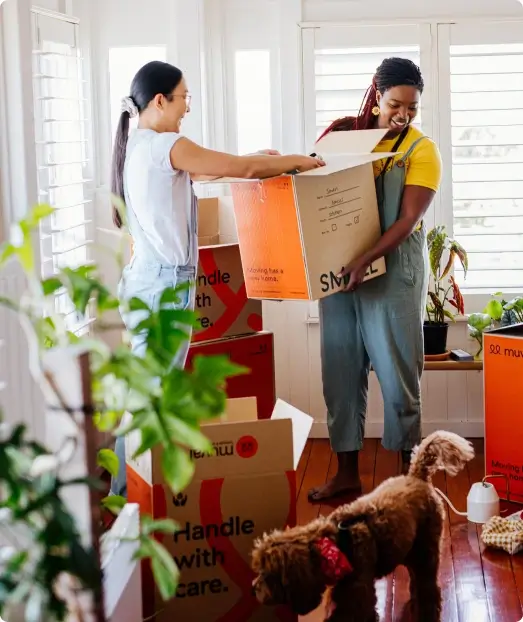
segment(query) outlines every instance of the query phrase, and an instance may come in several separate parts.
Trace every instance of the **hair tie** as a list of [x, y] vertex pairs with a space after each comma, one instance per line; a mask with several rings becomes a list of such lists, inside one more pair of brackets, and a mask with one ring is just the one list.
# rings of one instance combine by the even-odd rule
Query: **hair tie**
[[123, 97], [121, 104], [121, 108], [122, 112], [127, 112], [131, 118], [135, 117], [139, 115], [139, 110], [131, 96]]

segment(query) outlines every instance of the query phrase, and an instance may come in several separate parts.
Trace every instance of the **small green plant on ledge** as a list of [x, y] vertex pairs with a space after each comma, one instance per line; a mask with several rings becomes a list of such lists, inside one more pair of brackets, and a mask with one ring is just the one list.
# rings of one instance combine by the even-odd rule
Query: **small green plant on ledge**
[[523, 323], [523, 298], [518, 296], [507, 302], [504, 298], [503, 292], [498, 292], [493, 294], [491, 299], [486, 306], [482, 313], [475, 313], [470, 315], [468, 319], [468, 328], [470, 336], [478, 342], [478, 349], [475, 355], [475, 359], [481, 359], [483, 350], [483, 333], [498, 327], [504, 327], [519, 323]]
[[[142, 438], [136, 457], [152, 449], [162, 449], [162, 467], [165, 480], [176, 495], [187, 486], [195, 472], [189, 450], [210, 451], [210, 443], [200, 429], [200, 424], [220, 415], [225, 407], [225, 383], [227, 378], [245, 372], [224, 356], [196, 357], [191, 371], [172, 368], [171, 363], [183, 342], [188, 339], [187, 328], [196, 324], [196, 313], [173, 308], [181, 292], [180, 288], [166, 288], [162, 294], [158, 308], [152, 309], [137, 297], [128, 302], [129, 309], [141, 311], [142, 319], [135, 331], [146, 333], [147, 349], [144, 357], [137, 356], [124, 344], [111, 351], [101, 338], [89, 335], [78, 337], [70, 331], [64, 317], [55, 312], [55, 296], [66, 291], [80, 320], [96, 319], [94, 327], [98, 331], [110, 326], [105, 315], [118, 308], [119, 302], [105, 285], [96, 264], [60, 269], [53, 277], [41, 280], [35, 270], [32, 237], [42, 221], [55, 211], [47, 205], [37, 205], [25, 218], [18, 222], [11, 240], [0, 248], [0, 269], [10, 260], [17, 260], [25, 271], [28, 286], [27, 293], [18, 301], [1, 297], [0, 303], [16, 312], [39, 361], [45, 349], [81, 344], [89, 351], [94, 405], [94, 420], [101, 431], [123, 436], [136, 429]], [[70, 576], [82, 590], [89, 590], [96, 596], [101, 588], [100, 561], [94, 551], [84, 547], [73, 518], [61, 499], [61, 490], [70, 485], [100, 486], [97, 480], [63, 481], [59, 474], [62, 463], [45, 447], [27, 440], [23, 426], [10, 429], [4, 423], [0, 428], [0, 532], [12, 546], [0, 548], [0, 617], [6, 618], [13, 607], [23, 602], [26, 622], [67, 619], [67, 603], [57, 588], [57, 580], [64, 575]], [[150, 558], [157, 585], [165, 601], [175, 596], [177, 585], [178, 571], [172, 558], [154, 536], [156, 532], [173, 533], [177, 526], [170, 520], [155, 521], [144, 516], [140, 538], [139, 558]], [[114, 476], [118, 470], [118, 458], [111, 449], [103, 448], [97, 461]], [[111, 496], [104, 503], [116, 513], [126, 503], [125, 499]], [[122, 247], [115, 253], [115, 259], [121, 267], [126, 237], [122, 237]], [[130, 422], [123, 430], [120, 424], [124, 413], [130, 414]], [[120, 212], [125, 217], [124, 206], [118, 204]]]

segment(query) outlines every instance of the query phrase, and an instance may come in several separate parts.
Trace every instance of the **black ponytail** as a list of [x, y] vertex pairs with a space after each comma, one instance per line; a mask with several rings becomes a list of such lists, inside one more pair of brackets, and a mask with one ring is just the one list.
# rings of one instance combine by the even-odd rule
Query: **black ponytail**
[[[138, 72], [134, 78], [131, 85], [130, 101], [140, 114], [147, 108], [149, 104], [158, 94], [162, 94], [171, 102], [174, 89], [179, 85], [183, 77], [181, 70], [170, 64], [158, 61], [153, 61], [143, 66]], [[113, 150], [111, 184], [111, 192], [125, 202], [123, 176], [131, 113], [125, 109], [120, 116]], [[122, 228], [122, 217], [115, 206], [113, 206], [113, 221], [116, 227]]]
[[[129, 111], [123, 111], [119, 120], [113, 150], [112, 166], [111, 185], [111, 192], [125, 202], [124, 193], [123, 174], [126, 152], [129, 131], [130, 115]], [[118, 228], [121, 228], [123, 223], [122, 216], [113, 204], [112, 213], [113, 224]]]

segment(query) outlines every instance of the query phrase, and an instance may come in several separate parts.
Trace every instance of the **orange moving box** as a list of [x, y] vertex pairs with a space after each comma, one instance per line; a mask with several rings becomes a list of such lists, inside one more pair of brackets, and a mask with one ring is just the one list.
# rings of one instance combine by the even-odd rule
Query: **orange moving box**
[[[495, 330], [484, 334], [484, 387], [485, 409], [485, 444], [486, 474], [503, 474], [509, 478], [510, 499], [523, 504], [523, 414], [521, 394], [523, 383], [523, 323]], [[494, 479], [490, 482], [495, 485], [501, 498], [506, 498], [506, 482], [502, 479]]]
[[226, 390], [229, 398], [236, 398], [256, 396], [258, 405], [258, 415], [260, 419], [270, 418], [275, 402], [274, 344], [272, 333], [263, 332], [257, 334], [198, 344], [191, 344], [187, 361], [187, 367], [190, 368], [194, 357], [199, 354], [206, 355], [226, 354], [233, 362], [248, 368], [251, 370], [250, 374], [233, 377], [228, 380]]
[[198, 233], [199, 249], [199, 261], [195, 302], [195, 309], [199, 315], [199, 327], [195, 329], [192, 341], [197, 342], [219, 339], [223, 337], [247, 334], [262, 330], [262, 311], [261, 302], [247, 298], [242, 266], [231, 199], [223, 198], [199, 199]]
[[[371, 248], [381, 236], [381, 232], [372, 162], [387, 157], [386, 153], [370, 153], [386, 133], [386, 129], [331, 133], [318, 143], [317, 149], [327, 162], [325, 167], [294, 175], [286, 175], [262, 181], [222, 178], [220, 183], [231, 183], [238, 234], [248, 298], [265, 299], [290, 299], [317, 300], [340, 290], [350, 279], [337, 276], [344, 266]], [[366, 276], [366, 281], [385, 273], [385, 259], [381, 258], [371, 265]]]
[[[199, 325], [193, 330], [192, 341], [197, 342], [214, 340], [226, 337], [254, 333], [262, 330], [262, 305], [260, 301], [248, 299], [246, 290], [231, 198], [221, 198], [199, 199], [198, 220], [199, 263], [196, 283], [195, 308], [199, 316]], [[134, 247], [131, 243], [131, 255]]]
[[[286, 608], [265, 608], [257, 602], [252, 592], [253, 573], [250, 568], [250, 554], [255, 539], [275, 528], [282, 529], [296, 524], [296, 489], [295, 472], [312, 425], [312, 418], [279, 400], [270, 420], [256, 420], [256, 405], [253, 399], [242, 401], [243, 415], [236, 410], [226, 421], [207, 425], [202, 429], [213, 445], [212, 455], [193, 453], [196, 469], [193, 481], [183, 493], [174, 496], [162, 480], [161, 455], [157, 454], [136, 462], [128, 461], [127, 470], [129, 502], [137, 502], [157, 519], [168, 517], [176, 521], [179, 528], [174, 534], [158, 536], [176, 560], [181, 573], [176, 599], [164, 604], [151, 585], [151, 574], [144, 564], [144, 587], [145, 614], [159, 610], [156, 621], [163, 622], [196, 620], [200, 622], [297, 622], [297, 616]], [[126, 456], [131, 456], [137, 442], [127, 438]]]

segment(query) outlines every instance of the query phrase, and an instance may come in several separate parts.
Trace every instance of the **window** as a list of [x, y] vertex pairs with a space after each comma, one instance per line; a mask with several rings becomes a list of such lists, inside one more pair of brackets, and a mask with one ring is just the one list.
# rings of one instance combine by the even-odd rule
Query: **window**
[[453, 204], [453, 219], [454, 235], [469, 252], [469, 272], [465, 281], [462, 271], [456, 269], [456, 276], [464, 293], [519, 292], [523, 290], [523, 58], [523, 44], [450, 45], [451, 121]]
[[237, 128], [237, 150], [239, 154], [253, 153], [261, 149], [268, 148], [272, 145], [271, 90], [270, 50], [239, 50], [235, 55], [236, 124]]
[[[138, 70], [144, 65], [152, 61], [157, 60], [165, 62], [167, 52], [165, 46], [127, 47], [110, 48], [109, 53], [109, 72], [110, 88], [111, 110], [111, 127], [113, 140], [116, 133], [118, 123], [121, 113], [121, 100], [130, 94], [130, 87], [133, 79]], [[131, 127], [136, 126], [137, 120], [133, 119], [131, 122]]]
[[[40, 239], [42, 277], [51, 277], [58, 270], [65, 267], [76, 267], [91, 261], [90, 247], [94, 234], [90, 172], [90, 157], [88, 129], [89, 111], [83, 61], [78, 44], [78, 24], [69, 18], [53, 17], [33, 10], [33, 75], [39, 201], [51, 204], [56, 209], [55, 213], [41, 224]], [[73, 311], [74, 307], [65, 291], [57, 294], [55, 301], [56, 311], [65, 315], [68, 329], [81, 334], [87, 331], [91, 320], [81, 321]]]

